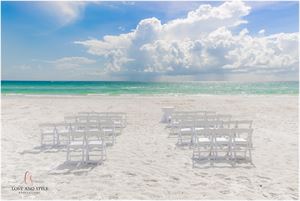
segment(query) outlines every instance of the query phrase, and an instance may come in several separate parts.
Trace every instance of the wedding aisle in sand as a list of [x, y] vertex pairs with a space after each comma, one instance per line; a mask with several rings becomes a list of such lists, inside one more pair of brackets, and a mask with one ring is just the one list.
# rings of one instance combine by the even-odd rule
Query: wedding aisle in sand
[[[298, 199], [298, 96], [292, 96], [130, 96], [2, 96], [2, 198], [7, 199], [25, 198], [38, 199], [187, 199]], [[169, 136], [169, 130], [160, 122], [162, 115], [161, 107], [172, 106], [184, 110], [209, 110], [232, 115], [238, 118], [253, 120], [253, 165], [240, 165], [234, 168], [228, 165], [214, 167], [204, 166], [193, 168], [192, 163], [192, 148], [176, 146], [177, 138]], [[107, 148], [107, 160], [99, 166], [91, 164], [76, 166], [65, 163], [66, 153], [64, 149], [40, 149], [40, 133], [38, 125], [42, 123], [63, 121], [63, 117], [82, 111], [107, 111], [127, 113], [127, 126], [117, 140], [115, 145]], [[31, 173], [33, 186], [46, 186], [49, 190], [35, 194], [21, 194], [11, 188], [17, 186], [24, 186], [23, 178], [26, 171]]]

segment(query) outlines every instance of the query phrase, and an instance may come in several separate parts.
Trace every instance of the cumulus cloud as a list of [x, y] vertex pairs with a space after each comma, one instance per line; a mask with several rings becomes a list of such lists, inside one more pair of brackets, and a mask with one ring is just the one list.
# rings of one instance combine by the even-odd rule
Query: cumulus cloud
[[49, 61], [47, 62], [52, 64], [58, 69], [64, 70], [65, 69], [74, 69], [84, 66], [82, 65], [87, 65], [97, 63], [95, 62], [97, 61], [93, 60], [83, 57], [64, 57], [53, 61]]
[[125, 75], [129, 76], [138, 74], [143, 75], [147, 74], [152, 76], [159, 75], [194, 75], [206, 73], [243, 72], [274, 72], [298, 70], [298, 33], [281, 33], [266, 36], [264, 30], [260, 32], [257, 37], [250, 35], [248, 30], [244, 29], [238, 33], [232, 29], [246, 23], [245, 17], [251, 12], [251, 8], [244, 2], [240, 1], [234, 1], [225, 3], [214, 7], [208, 4], [200, 5], [198, 9], [188, 12], [185, 18], [172, 20], [164, 24], [158, 19], [154, 17], [141, 20], [133, 31], [124, 34], [104, 36], [101, 40], [94, 39], [74, 42], [87, 48], [88, 53], [102, 57], [106, 60], [106, 71], [115, 74]]

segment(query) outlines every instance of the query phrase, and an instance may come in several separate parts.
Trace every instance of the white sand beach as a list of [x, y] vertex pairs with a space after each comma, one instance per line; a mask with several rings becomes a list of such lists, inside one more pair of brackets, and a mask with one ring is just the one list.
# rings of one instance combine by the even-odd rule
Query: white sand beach
[[[79, 96], [2, 96], [2, 149], [2, 199], [161, 199], [298, 199], [298, 96], [216, 96], [212, 95], [190, 96]], [[162, 114], [161, 108], [165, 106], [174, 106], [179, 109], [190, 110], [211, 110], [219, 113], [230, 114], [237, 119], [248, 119], [253, 120], [253, 141], [254, 149], [252, 153], [254, 166], [247, 164], [241, 164], [234, 168], [227, 164], [215, 167], [204, 166], [192, 167], [192, 150], [187, 147], [176, 147], [177, 138], [169, 138], [169, 131], [160, 121]], [[95, 111], [104, 112], [109, 111], [126, 112], [128, 125], [118, 137], [115, 145], [107, 149], [107, 160], [101, 165], [96, 166], [92, 165], [76, 167], [64, 163], [66, 159], [66, 151], [61, 149], [40, 150], [40, 133], [38, 125], [42, 123], [63, 121], [64, 116], [77, 113], [81, 111]], [[33, 186], [46, 186], [49, 190], [34, 194], [21, 194], [17, 191], [12, 190], [12, 186], [22, 186], [25, 171], [31, 171]]]

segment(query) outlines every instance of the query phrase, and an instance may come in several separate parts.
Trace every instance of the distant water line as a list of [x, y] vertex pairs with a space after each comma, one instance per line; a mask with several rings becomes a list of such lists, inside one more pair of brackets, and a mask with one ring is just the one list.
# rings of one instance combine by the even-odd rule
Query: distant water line
[[180, 95], [189, 94], [196, 94], [237, 95], [241, 94], [248, 95], [274, 95], [278, 94], [299, 95], [299, 82], [295, 81], [287, 82], [182, 82], [178, 83], [152, 82], [132, 82], [120, 81], [116, 82], [110, 81], [1, 81], [1, 94], [9, 94], [52, 95], [94, 95], [98, 94], [111, 95], [132, 94], [143, 95], [176, 94]]

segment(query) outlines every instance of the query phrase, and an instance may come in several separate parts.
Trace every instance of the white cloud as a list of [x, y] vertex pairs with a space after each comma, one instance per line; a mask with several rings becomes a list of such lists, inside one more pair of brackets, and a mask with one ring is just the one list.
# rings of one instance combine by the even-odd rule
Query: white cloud
[[265, 34], [265, 30], [263, 29], [259, 31], [258, 34], [262, 36]]
[[44, 11], [44, 13], [52, 17], [57, 20], [60, 25], [63, 26], [70, 24], [77, 20], [81, 17], [88, 2], [68, 1], [53, 1], [49, 2], [39, 2], [39, 8]]
[[224, 2], [219, 6], [214, 7], [210, 5], [200, 5], [198, 9], [189, 12], [185, 18], [172, 20], [164, 24], [156, 18], [148, 18], [140, 21], [136, 28], [131, 32], [114, 36], [110, 35], [104, 36], [102, 40], [92, 39], [94, 40], [76, 41], [75, 43], [85, 46], [90, 54], [97, 55], [106, 59], [106, 71], [115, 74], [131, 76], [136, 76], [136, 74], [161, 75], [194, 75], [206, 73], [243, 72], [263, 71], [272, 73], [277, 72], [298, 70], [298, 33], [283, 33], [265, 36], [265, 30], [261, 30], [258, 36], [251, 36], [248, 30], [244, 29], [238, 33], [234, 33], [233, 28], [248, 22], [243, 18], [250, 13], [251, 8], [242, 1]]
[[85, 65], [93, 64], [97, 62], [94, 60], [89, 59], [84, 57], [64, 57], [53, 61], [48, 61], [48, 63], [54, 64], [54, 66], [58, 69], [64, 70], [65, 69], [75, 69], [81, 67]]

